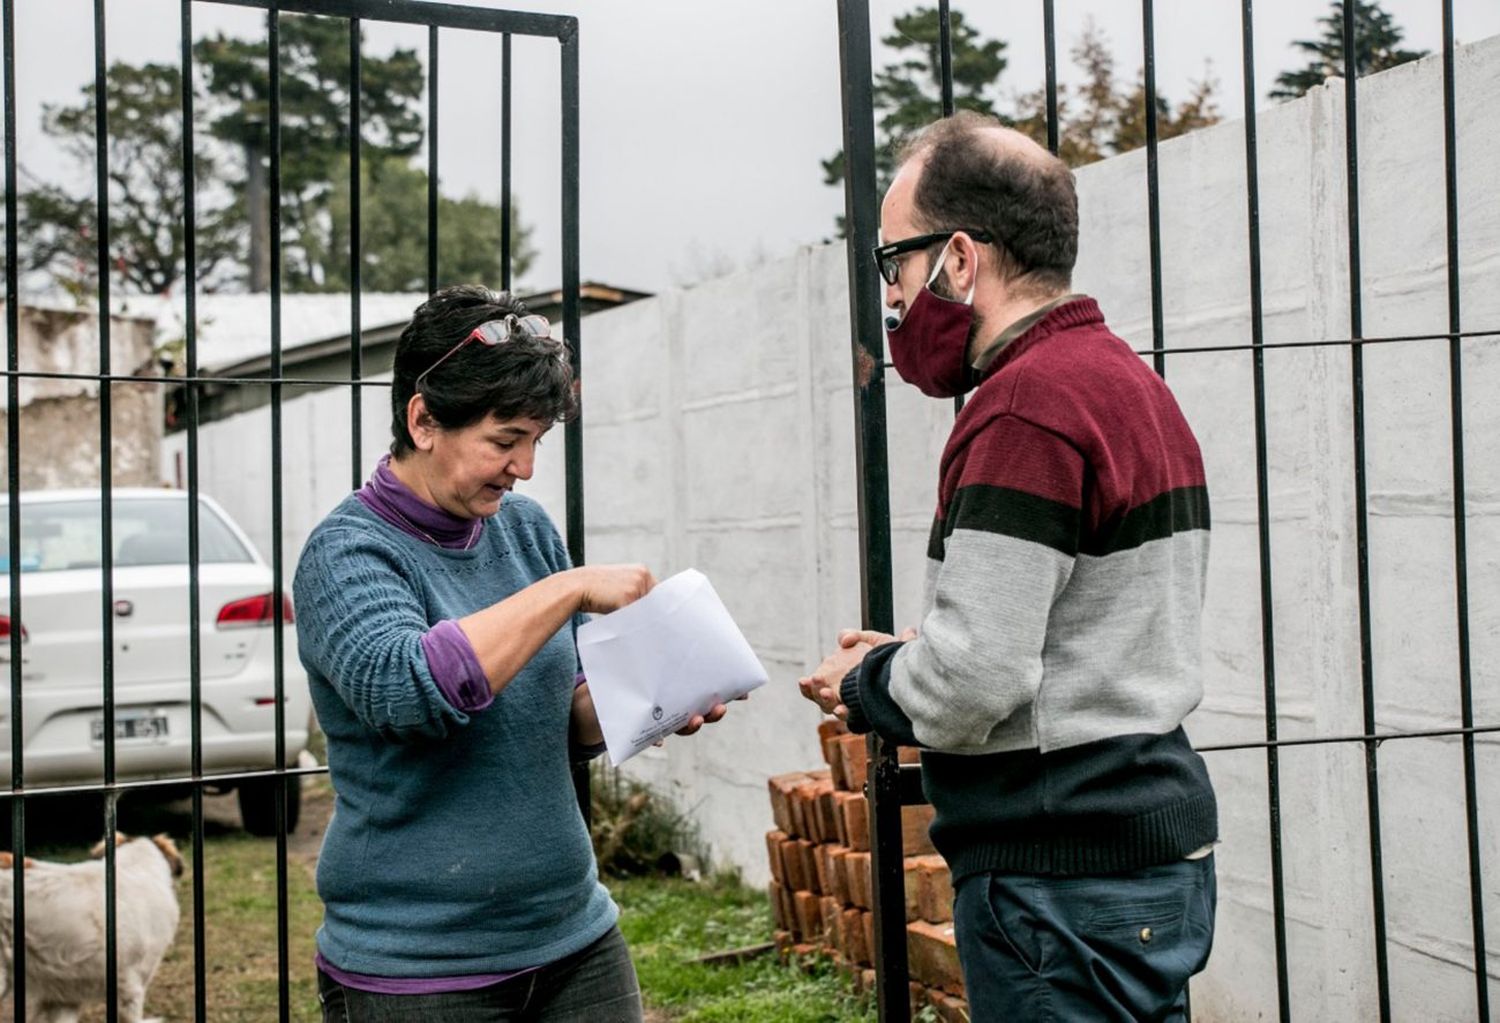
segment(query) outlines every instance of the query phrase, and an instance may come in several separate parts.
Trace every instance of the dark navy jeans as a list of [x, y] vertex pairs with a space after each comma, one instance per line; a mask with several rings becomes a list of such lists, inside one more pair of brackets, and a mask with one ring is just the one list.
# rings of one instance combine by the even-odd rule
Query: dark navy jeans
[[593, 945], [560, 961], [503, 982], [475, 990], [427, 995], [398, 995], [378, 994], [345, 987], [318, 971], [319, 993], [325, 1023], [641, 1023], [642, 1011], [638, 981], [627, 947], [617, 927]]
[[1117, 875], [1082, 877], [1057, 877], [993, 872], [963, 878], [955, 894], [955, 931], [973, 1023], [1073, 1023], [1077, 1021], [1173, 1021], [1185, 1019], [1186, 982], [1206, 964], [1212, 944], [1216, 899], [1214, 856]]

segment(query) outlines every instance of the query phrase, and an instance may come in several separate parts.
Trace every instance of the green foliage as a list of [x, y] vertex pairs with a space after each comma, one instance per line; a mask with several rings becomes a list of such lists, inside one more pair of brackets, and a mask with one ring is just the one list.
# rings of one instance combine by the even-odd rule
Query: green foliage
[[[349, 89], [349, 24], [341, 19], [288, 15], [279, 20], [283, 282], [288, 291], [318, 290], [332, 272], [331, 262], [348, 262], [345, 252], [323, 262], [317, 240], [329, 236], [328, 207], [341, 176], [346, 179], [351, 97]], [[270, 85], [268, 48], [263, 40], [219, 35], [194, 43], [194, 58], [202, 77], [209, 134], [244, 155], [228, 185], [241, 195], [248, 188], [251, 160], [270, 166]], [[360, 102], [362, 152], [371, 161], [408, 160], [420, 151], [424, 136], [421, 103], [425, 88], [425, 71], [414, 49], [397, 49], [387, 57], [362, 56]], [[420, 195], [425, 204], [425, 178]]]
[[[1071, 166], [1079, 166], [1145, 145], [1146, 103], [1143, 73], [1127, 86], [1116, 75], [1115, 60], [1104, 33], [1090, 20], [1070, 53], [1084, 80], [1080, 86], [1058, 85], [1059, 155]], [[877, 73], [872, 93], [877, 116], [876, 163], [878, 189], [883, 195], [894, 176], [896, 154], [903, 139], [941, 116], [941, 55], [939, 47], [939, 13], [936, 7], [920, 7], [895, 19], [893, 33], [882, 40], [899, 58]], [[955, 106], [994, 116], [1045, 145], [1047, 140], [1047, 110], [1045, 89], [1019, 94], [1007, 110], [998, 105], [999, 80], [1007, 65], [1005, 41], [983, 38], [956, 9], [950, 12]], [[1215, 100], [1218, 84], [1208, 73], [1193, 85], [1189, 98], [1178, 106], [1157, 92], [1158, 137], [1164, 140], [1219, 121]], [[846, 175], [843, 150], [822, 163], [826, 185], [840, 184]]]
[[685, 1023], [860, 1023], [876, 1019], [871, 1005], [853, 994], [844, 980], [823, 959], [807, 964], [807, 973], [787, 966], [771, 953], [734, 965], [706, 965], [692, 961], [703, 954], [770, 942], [773, 927], [765, 894], [722, 879], [704, 885], [671, 879], [642, 878], [612, 881], [609, 885], [622, 910], [620, 927], [632, 951], [646, 1001], [674, 1021]]
[[602, 873], [620, 877], [672, 870], [686, 856], [703, 865], [707, 858], [695, 822], [645, 785], [596, 760], [591, 766], [591, 832], [596, 856]]
[[[883, 195], [895, 174], [896, 153], [903, 138], [942, 116], [941, 85], [940, 20], [938, 7], [919, 7], [895, 18], [892, 32], [881, 41], [900, 56], [877, 73], [872, 93], [877, 117], [876, 162], [877, 187]], [[954, 107], [998, 116], [996, 87], [1007, 64], [1004, 41], [983, 38], [958, 10], [950, 11]], [[842, 149], [822, 163], [825, 185], [839, 185], [846, 175], [845, 155]]]
[[[428, 176], [425, 170], [398, 158], [362, 160], [361, 165], [361, 236], [363, 256], [362, 285], [368, 291], [423, 291], [427, 285], [427, 208]], [[476, 282], [498, 288], [502, 278], [502, 208], [471, 195], [458, 199], [439, 195], [438, 277], [441, 282]], [[327, 217], [314, 224], [303, 240], [310, 264], [321, 268], [317, 280], [306, 284], [304, 290], [345, 291], [351, 288], [348, 257], [350, 243], [351, 199], [347, 158], [337, 160]], [[527, 272], [535, 257], [530, 228], [521, 223], [513, 201], [511, 250], [513, 279]]]
[[[1276, 87], [1268, 94], [1274, 99], [1298, 98], [1330, 77], [1342, 77], [1345, 73], [1344, 34], [1345, 30], [1344, 3], [1340, 0], [1331, 0], [1328, 14], [1317, 20], [1323, 29], [1319, 39], [1294, 41], [1293, 46], [1311, 58], [1303, 69], [1285, 71], [1276, 78]], [[1376, 0], [1355, 0], [1356, 74], [1362, 76], [1391, 68], [1427, 55], [1426, 50], [1409, 50], [1400, 48], [1405, 32]]]
[[[1058, 84], [1059, 156], [1074, 168], [1146, 145], [1147, 102], [1143, 70], [1127, 88], [1117, 77], [1114, 56], [1107, 37], [1090, 18], [1069, 54], [1082, 76], [1082, 84], [1070, 87], [1066, 82]], [[1159, 91], [1155, 96], [1158, 139], [1165, 140], [1220, 121], [1215, 99], [1218, 83], [1206, 69], [1204, 77], [1193, 84], [1189, 99], [1176, 105]], [[1015, 126], [1044, 145], [1047, 137], [1045, 90], [1038, 90], [1018, 97]]]
[[[282, 286], [287, 291], [344, 290], [350, 285], [349, 26], [344, 20], [285, 14], [280, 18]], [[182, 180], [181, 73], [174, 65], [115, 63], [106, 75], [109, 134], [109, 265], [113, 284], [125, 292], [164, 293], [180, 283], [185, 273], [185, 194]], [[243, 286], [254, 278], [249, 260], [252, 213], [248, 201], [252, 165], [268, 170], [270, 92], [267, 44], [221, 34], [194, 43], [195, 110], [204, 129], [195, 138], [197, 285], [208, 288]], [[383, 57], [364, 55], [361, 60], [363, 286], [370, 290], [426, 290], [427, 173], [414, 162], [423, 145], [426, 72], [415, 50], [398, 49]], [[38, 183], [22, 190], [21, 270], [44, 273], [83, 301], [97, 288], [97, 207], [92, 190], [80, 195], [53, 183]], [[439, 276], [442, 281], [500, 282], [502, 210], [478, 197], [439, 197]], [[76, 105], [45, 107], [44, 128], [87, 173], [95, 164], [95, 96], [90, 84]], [[512, 214], [512, 259], [516, 275], [526, 272], [534, 257], [529, 228]]]
[[[181, 74], [176, 66], [152, 63], [137, 66], [118, 62], [107, 71], [105, 86], [109, 133], [108, 186], [110, 201], [110, 265], [113, 279], [130, 292], [162, 293], [183, 275], [185, 265], [184, 188], [182, 179]], [[98, 286], [97, 207], [93, 194], [76, 195], [56, 183], [42, 182], [19, 192], [21, 271], [46, 271], [62, 289], [83, 296]], [[196, 256], [200, 279], [209, 277], [240, 251], [235, 222], [244, 212], [230, 199], [211, 190], [199, 196]], [[90, 82], [76, 106], [46, 105], [42, 126], [82, 168], [95, 166], [96, 91]], [[221, 163], [207, 148], [195, 150], [195, 174], [199, 181], [211, 181], [220, 173]]]

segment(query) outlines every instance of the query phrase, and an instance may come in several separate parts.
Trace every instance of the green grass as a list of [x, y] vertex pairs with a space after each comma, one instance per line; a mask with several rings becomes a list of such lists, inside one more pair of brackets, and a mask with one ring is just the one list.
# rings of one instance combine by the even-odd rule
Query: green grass
[[765, 895], [734, 882], [695, 883], [673, 879], [643, 878], [608, 882], [622, 911], [620, 927], [632, 950], [647, 1005], [667, 1020], [683, 1023], [838, 1023], [875, 1020], [874, 1010], [852, 993], [846, 981], [825, 962], [810, 964], [809, 973], [786, 966], [772, 953], [735, 966], [710, 966], [691, 961], [701, 955], [770, 941], [773, 928]]
[[[810, 973], [790, 968], [771, 953], [732, 967], [692, 963], [696, 956], [768, 942], [773, 929], [765, 894], [726, 879], [704, 884], [649, 877], [607, 882], [622, 911], [620, 926], [633, 951], [651, 1023], [836, 1023], [874, 1021], [874, 1014], [825, 961], [810, 965]], [[278, 1018], [275, 840], [250, 837], [233, 825], [232, 797], [216, 797], [212, 819], [206, 822], [205, 860], [207, 1017], [217, 1022], [254, 1023]], [[290, 1017], [296, 1023], [316, 1023], [320, 1018], [313, 961], [314, 936], [323, 914], [314, 885], [311, 859], [329, 798], [326, 779], [318, 778], [304, 790], [305, 821], [287, 871]], [[194, 1019], [192, 876], [190, 868], [178, 885], [181, 921], [173, 948], [167, 954], [148, 995], [147, 1013], [169, 1022]], [[94, 813], [65, 812], [48, 804], [46, 816], [58, 822], [51, 835], [40, 835], [28, 851], [52, 859], [80, 859], [96, 831]], [[137, 835], [165, 829], [176, 834], [184, 856], [191, 864], [190, 820], [180, 807], [170, 810], [122, 805], [121, 829]], [[83, 1016], [84, 1023], [103, 1023], [103, 1006], [95, 1006]], [[60, 827], [62, 820], [78, 820], [75, 828]]]
[[[212, 838], [205, 844], [206, 992], [209, 1019], [248, 1023], [278, 1018], [277, 889], [274, 841], [239, 834]], [[290, 1018], [298, 1023], [320, 1021], [313, 964], [313, 937], [323, 915], [308, 867], [295, 861], [288, 864], [288, 958]], [[176, 942], [164, 961], [149, 996], [148, 1010], [168, 1020], [192, 1020], [194, 996], [191, 871], [178, 888], [183, 914]]]

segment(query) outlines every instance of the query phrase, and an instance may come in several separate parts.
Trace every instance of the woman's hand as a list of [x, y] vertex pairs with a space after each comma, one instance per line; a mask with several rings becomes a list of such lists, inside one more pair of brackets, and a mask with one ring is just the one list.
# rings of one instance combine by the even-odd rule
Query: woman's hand
[[523, 667], [578, 611], [607, 613], [634, 602], [654, 587], [655, 581], [650, 571], [641, 565], [602, 565], [572, 569], [547, 576], [498, 603], [458, 621], [490, 683], [491, 692], [498, 694]]
[[608, 613], [634, 602], [651, 590], [656, 582], [651, 572], [643, 564], [585, 566], [568, 571], [576, 586], [579, 598], [579, 610], [592, 613]]
[[712, 724], [722, 719], [727, 712], [727, 707], [723, 704], [717, 704], [705, 715], [693, 715], [686, 726], [676, 731], [677, 735], [688, 736], [697, 732], [706, 724]]

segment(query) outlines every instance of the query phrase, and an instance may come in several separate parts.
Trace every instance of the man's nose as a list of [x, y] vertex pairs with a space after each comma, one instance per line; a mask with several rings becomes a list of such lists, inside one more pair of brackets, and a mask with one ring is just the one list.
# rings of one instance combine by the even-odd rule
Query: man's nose
[[899, 281], [895, 284], [885, 284], [884, 292], [885, 304], [887, 308], [894, 309], [901, 309], [902, 305], [903, 293]]

